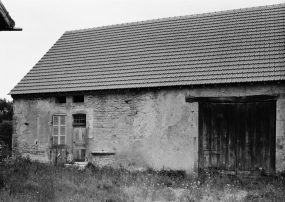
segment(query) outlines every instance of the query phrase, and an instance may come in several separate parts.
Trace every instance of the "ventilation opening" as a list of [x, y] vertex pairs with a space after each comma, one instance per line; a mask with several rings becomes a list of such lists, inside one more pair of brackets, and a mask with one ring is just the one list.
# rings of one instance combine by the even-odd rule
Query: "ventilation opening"
[[85, 126], [86, 124], [86, 115], [84, 114], [75, 114], [77, 115], [73, 115], [73, 125], [78, 126]]
[[84, 102], [84, 96], [73, 96], [73, 102], [75, 103], [79, 103]]
[[56, 97], [55, 99], [55, 103], [66, 103], [66, 97], [64, 96], [59, 96], [61, 97]]

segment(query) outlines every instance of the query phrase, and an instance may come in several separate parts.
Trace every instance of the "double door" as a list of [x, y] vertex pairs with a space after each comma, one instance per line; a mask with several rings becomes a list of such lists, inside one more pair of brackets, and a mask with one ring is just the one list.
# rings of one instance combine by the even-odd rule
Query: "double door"
[[248, 171], [252, 171], [258, 169], [262, 170], [268, 174], [274, 174], [275, 170], [275, 140], [276, 110], [276, 102], [271, 101], [269, 102], [228, 103], [199, 103], [199, 167], [200, 171], [215, 170], [236, 174]]

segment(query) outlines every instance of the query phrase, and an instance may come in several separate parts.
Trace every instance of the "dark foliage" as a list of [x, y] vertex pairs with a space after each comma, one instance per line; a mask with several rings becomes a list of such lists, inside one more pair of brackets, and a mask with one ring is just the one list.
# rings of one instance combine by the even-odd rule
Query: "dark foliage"
[[172, 179], [185, 179], [186, 177], [186, 172], [183, 170], [162, 170], [158, 171], [158, 174], [161, 176], [166, 176]]
[[2, 99], [0, 97], [0, 123], [1, 123], [6, 120], [7, 121], [12, 121], [13, 115], [13, 104], [12, 102], [5, 99], [6, 98]]
[[12, 149], [11, 148], [12, 142], [12, 132], [13, 130], [12, 125], [12, 121], [5, 121], [1, 123], [0, 124], [0, 144], [3, 145], [3, 143], [8, 146], [8, 148]]
[[[12, 152], [8, 145], [4, 144], [6, 143], [1, 142], [0, 145], [0, 162], [4, 159], [12, 155]], [[1, 181], [0, 183], [1, 185]]]
[[164, 170], [166, 169], [159, 170], [155, 170], [151, 168], [149, 168], [145, 171], [148, 173], [153, 175], [156, 174], [159, 176], [164, 177], [169, 177], [171, 179], [176, 179], [181, 180], [186, 178], [187, 176], [186, 172], [183, 170], [170, 170], [172, 169]]
[[9, 155], [12, 145], [12, 127], [13, 107], [13, 103], [5, 99], [1, 99], [0, 97], [0, 158], [7, 157], [5, 156]]

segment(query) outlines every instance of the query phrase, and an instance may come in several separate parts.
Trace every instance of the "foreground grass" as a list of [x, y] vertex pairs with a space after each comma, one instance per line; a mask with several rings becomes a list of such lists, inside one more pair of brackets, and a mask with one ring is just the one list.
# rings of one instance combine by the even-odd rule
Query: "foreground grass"
[[209, 201], [285, 201], [285, 181], [281, 176], [274, 179], [261, 180], [232, 178], [225, 176], [210, 176], [203, 178], [194, 177], [190, 175], [186, 175], [183, 171], [155, 171], [150, 169], [142, 172], [138, 171], [129, 171], [122, 168], [114, 169], [109, 167], [99, 168], [90, 165], [86, 170], [80, 170], [73, 168], [57, 167], [44, 164], [37, 162], [32, 162], [28, 159], [22, 158], [17, 158], [13, 159], [9, 159], [0, 163], [0, 201], [6, 202], [13, 201], [25, 202], [40, 201], [78, 201], [82, 202], [87, 201], [113, 202], [142, 201]]

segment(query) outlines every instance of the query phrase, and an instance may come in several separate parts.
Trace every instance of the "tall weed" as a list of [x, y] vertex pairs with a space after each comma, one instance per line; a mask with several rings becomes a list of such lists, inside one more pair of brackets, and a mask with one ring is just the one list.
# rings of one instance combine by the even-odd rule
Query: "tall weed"
[[89, 164], [85, 170], [79, 170], [75, 167], [70, 167], [54, 166], [37, 162], [33, 162], [28, 158], [18, 157], [8, 158], [0, 162], [0, 201], [42, 202], [55, 201], [98, 201], [102, 202], [153, 201], [257, 201], [269, 201], [273, 199], [276, 201], [282, 201], [285, 197], [285, 180], [280, 176], [273, 179], [256, 180], [216, 175], [211, 175], [201, 178], [187, 174], [183, 171], [165, 170], [158, 170], [148, 169], [144, 171], [133, 171], [127, 170], [122, 167], [116, 169], [111, 167], [99, 167]]

